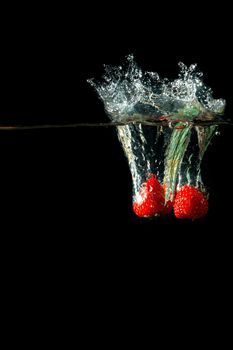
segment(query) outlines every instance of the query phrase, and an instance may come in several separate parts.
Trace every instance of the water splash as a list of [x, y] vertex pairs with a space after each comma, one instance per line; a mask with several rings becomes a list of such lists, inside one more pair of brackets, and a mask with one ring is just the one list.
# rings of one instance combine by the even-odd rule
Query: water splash
[[94, 79], [87, 80], [96, 90], [103, 101], [106, 111], [111, 119], [116, 122], [130, 120], [150, 120], [163, 118], [179, 120], [188, 120], [192, 119], [209, 120], [213, 119], [223, 114], [225, 106], [225, 100], [221, 99], [214, 99], [212, 95], [212, 90], [206, 86], [201, 78], [203, 74], [197, 70], [197, 65], [193, 64], [188, 67], [180, 61], [179, 66], [180, 70], [177, 79], [171, 81], [166, 78], [162, 80], [157, 73], [151, 72], [143, 72], [134, 60], [133, 55], [128, 55], [124, 65], [119, 67], [105, 66], [105, 73], [103, 77], [103, 81], [99, 82]]
[[[204, 121], [219, 121], [224, 112], [225, 100], [213, 98], [211, 89], [205, 85], [202, 79], [203, 74], [197, 69], [197, 65], [193, 64], [188, 67], [180, 61], [179, 66], [180, 70], [177, 79], [171, 80], [166, 78], [162, 79], [157, 73], [149, 72], [143, 72], [134, 61], [133, 55], [129, 55], [126, 59], [126, 63], [122, 66], [117, 67], [105, 66], [105, 72], [102, 83], [90, 78], [89, 83], [95, 88], [104, 103], [105, 109], [111, 120], [116, 123], [123, 122], [123, 126], [117, 126], [118, 136], [128, 160], [133, 182], [133, 200], [137, 201], [137, 198], [141, 198], [140, 192], [145, 190], [146, 180], [156, 178], [161, 183], [160, 194], [164, 191], [165, 205], [173, 202], [177, 190], [184, 184], [191, 184], [205, 191], [201, 176], [201, 164], [207, 148], [218, 126], [212, 125], [204, 127], [200, 125], [194, 126], [189, 122]], [[168, 127], [156, 128], [143, 125], [149, 121], [166, 121]], [[154, 184], [158, 181], [154, 179]]]

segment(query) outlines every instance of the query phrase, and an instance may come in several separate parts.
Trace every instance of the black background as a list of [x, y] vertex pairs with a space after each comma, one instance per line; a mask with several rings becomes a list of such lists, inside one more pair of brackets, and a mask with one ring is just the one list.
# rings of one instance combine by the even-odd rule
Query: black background
[[[177, 62], [182, 61], [186, 64], [196, 63], [204, 73], [205, 82], [212, 87], [215, 97], [224, 97], [227, 101], [226, 117], [231, 117], [232, 108], [230, 83], [231, 77], [231, 57], [228, 51], [227, 40], [228, 30], [227, 26], [219, 28], [212, 27], [207, 23], [203, 26], [195, 26], [181, 21], [177, 23], [166, 18], [165, 23], [134, 19], [119, 24], [106, 20], [99, 26], [100, 17], [95, 18], [96, 22], [89, 18], [86, 25], [78, 23], [75, 19], [68, 21], [49, 17], [42, 23], [32, 19], [26, 24], [22, 24], [20, 30], [10, 33], [10, 25], [7, 30], [9, 35], [3, 38], [1, 61], [1, 124], [30, 124], [92, 122], [108, 121], [101, 102], [91, 86], [87, 84], [86, 79], [92, 77], [100, 78], [103, 71], [102, 64], [120, 65], [127, 54], [133, 53], [140, 66], [145, 70], [158, 71], [162, 76], [175, 77], [178, 70]], [[95, 232], [97, 228], [110, 230], [116, 225], [131, 231], [138, 230], [148, 230], [156, 235], [162, 230], [176, 232], [196, 228], [208, 231], [216, 224], [225, 228], [229, 220], [232, 189], [230, 183], [232, 175], [230, 166], [232, 145], [231, 128], [222, 127], [220, 136], [216, 137], [206, 156], [203, 168], [205, 181], [210, 190], [210, 212], [207, 218], [196, 223], [178, 222], [172, 219], [150, 221], [137, 219], [131, 212], [131, 181], [127, 164], [113, 128], [104, 129], [83, 127], [74, 129], [25, 131], [1, 131], [1, 146], [2, 162], [1, 171], [3, 190], [1, 205], [3, 214], [12, 217], [11, 222], [17, 219], [20, 225], [36, 227], [50, 225], [54, 228], [74, 226], [74, 230], [88, 231], [91, 227]]]
[[[148, 274], [149, 280], [167, 265], [166, 275], [172, 273], [175, 264], [177, 274], [187, 268], [186, 278], [199, 265], [203, 275], [213, 278], [225, 275], [230, 262], [232, 219], [232, 127], [220, 127], [221, 135], [215, 138], [205, 157], [203, 172], [205, 182], [210, 192], [210, 207], [208, 217], [194, 222], [177, 220], [173, 217], [155, 220], [141, 220], [134, 216], [131, 207], [131, 179], [127, 163], [117, 139], [114, 128], [80, 128], [14, 131], [0, 131], [1, 168], [0, 173], [1, 188], [0, 207], [1, 236], [6, 257], [6, 266], [13, 266], [9, 275], [19, 286], [23, 279], [35, 284], [40, 280], [42, 284], [48, 286], [54, 280], [62, 280], [70, 292], [88, 294], [94, 308], [93, 296], [90, 291], [107, 282], [113, 290], [121, 276], [125, 275], [124, 284], [134, 276]], [[227, 100], [226, 117], [232, 118], [232, 57], [229, 40], [230, 24], [227, 17], [227, 10], [216, 9], [216, 13], [206, 14], [203, 9], [194, 7], [183, 14], [177, 4], [176, 12], [166, 8], [156, 11], [150, 11], [146, 8], [127, 13], [124, 7], [118, 7], [104, 15], [104, 6], [97, 14], [93, 8], [86, 10], [73, 8], [33, 11], [23, 17], [8, 13], [7, 24], [2, 25], [0, 79], [0, 121], [2, 125], [15, 124], [33, 124], [108, 121], [101, 102], [91, 86], [86, 83], [87, 78], [102, 76], [103, 64], [121, 64], [127, 54], [133, 53], [138, 64], [145, 70], [158, 71], [162, 76], [173, 77], [177, 75], [179, 60], [188, 65], [195, 62], [204, 73], [205, 82], [213, 88], [215, 98], [221, 97]], [[77, 290], [76, 281], [81, 278], [83, 288]]]

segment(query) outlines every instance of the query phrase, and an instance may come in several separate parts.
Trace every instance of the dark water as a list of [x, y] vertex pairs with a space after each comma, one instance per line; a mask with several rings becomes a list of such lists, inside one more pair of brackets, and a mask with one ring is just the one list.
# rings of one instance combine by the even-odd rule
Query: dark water
[[221, 234], [228, 231], [227, 224], [231, 222], [232, 174], [230, 163], [230, 149], [232, 149], [232, 127], [220, 126], [220, 135], [215, 137], [205, 156], [202, 167], [203, 173], [203, 179], [210, 193], [210, 210], [208, 216], [202, 220], [194, 222], [180, 221], [174, 218], [168, 218], [153, 220], [141, 220], [136, 218], [131, 209], [131, 179], [128, 165], [117, 138], [115, 128], [85, 128], [50, 130], [33, 130], [1, 132], [1, 209], [2, 223], [9, 227], [13, 224], [19, 229], [28, 230], [40, 229], [42, 234], [54, 234], [61, 227], [63, 232], [89, 232], [93, 235], [98, 235], [107, 229], [108, 234], [112, 235], [111, 229], [118, 227], [120, 236], [129, 237], [135, 232], [139, 233], [143, 236], [145, 230], [156, 236], [183, 233], [188, 230], [187, 235], [194, 234], [197, 228], [196, 235], [200, 235], [200, 229], [204, 235], [217, 235], [212, 229], [218, 224]]

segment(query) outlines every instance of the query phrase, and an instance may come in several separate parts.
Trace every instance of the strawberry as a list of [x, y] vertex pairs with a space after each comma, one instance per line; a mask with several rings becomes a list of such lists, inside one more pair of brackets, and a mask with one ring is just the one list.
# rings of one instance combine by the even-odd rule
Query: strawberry
[[189, 185], [183, 185], [177, 193], [175, 198], [174, 205], [174, 213], [176, 217], [182, 219], [186, 218], [194, 220], [203, 217], [207, 214], [208, 210], [208, 201], [203, 193], [198, 189], [193, 186]]
[[142, 184], [139, 194], [136, 196], [136, 200], [133, 204], [133, 209], [136, 215], [140, 217], [152, 217], [158, 215], [166, 215], [171, 211], [171, 207], [169, 203], [165, 206], [164, 205], [165, 200], [164, 195], [164, 189], [153, 173], [148, 180]]

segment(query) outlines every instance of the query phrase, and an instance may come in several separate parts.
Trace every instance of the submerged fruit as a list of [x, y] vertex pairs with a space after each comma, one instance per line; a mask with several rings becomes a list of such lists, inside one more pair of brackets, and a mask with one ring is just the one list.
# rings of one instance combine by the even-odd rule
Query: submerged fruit
[[174, 205], [174, 213], [176, 217], [177, 218], [181, 219], [185, 219], [185, 218], [194, 220], [203, 217], [207, 214], [208, 210], [208, 201], [204, 194], [197, 188], [193, 186], [187, 185], [183, 185], [177, 193], [175, 198]]
[[141, 188], [133, 204], [133, 209], [136, 215], [140, 217], [151, 217], [159, 215], [167, 215], [172, 209], [172, 204], [170, 201], [165, 204], [165, 198], [164, 189], [157, 179], [155, 175], [151, 175], [151, 176], [147, 181], [143, 183]]

